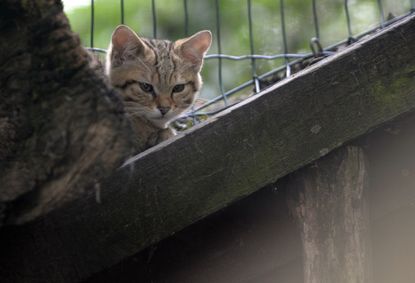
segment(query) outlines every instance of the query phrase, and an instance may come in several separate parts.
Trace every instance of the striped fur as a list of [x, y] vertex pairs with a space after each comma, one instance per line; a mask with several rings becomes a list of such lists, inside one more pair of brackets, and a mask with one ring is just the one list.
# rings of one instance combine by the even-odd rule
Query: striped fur
[[211, 33], [207, 31], [202, 31], [190, 37], [172, 42], [167, 40], [149, 39], [139, 37], [127, 26], [122, 25], [116, 28], [113, 34], [107, 58], [106, 71], [112, 85], [120, 90], [127, 114], [131, 117], [137, 135], [143, 135], [144, 139], [151, 134], [142, 129], [148, 127], [147, 131], [164, 132], [169, 131], [168, 124], [190, 107], [194, 101], [202, 85], [200, 73], [204, 56], [211, 44]]

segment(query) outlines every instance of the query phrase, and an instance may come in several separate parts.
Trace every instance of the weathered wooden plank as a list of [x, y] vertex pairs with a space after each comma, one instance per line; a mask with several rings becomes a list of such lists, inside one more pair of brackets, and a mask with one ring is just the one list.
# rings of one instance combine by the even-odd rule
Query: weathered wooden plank
[[286, 192], [278, 185], [277, 191], [274, 185], [264, 188], [248, 197], [190, 226], [150, 248], [131, 257], [89, 278], [85, 283], [144, 282], [161, 283], [181, 283], [186, 282], [193, 283], [269, 283], [274, 282], [293, 283], [303, 282], [302, 265], [302, 246], [300, 234], [294, 220], [290, 215], [286, 200]]
[[3, 282], [23, 280], [27, 281], [76, 282], [120, 260], [247, 195], [322, 156], [346, 142], [366, 133], [373, 128], [415, 108], [415, 16], [411, 16], [389, 28], [323, 61], [231, 109], [224, 112], [208, 122], [189, 131], [138, 156], [126, 166], [113, 174], [101, 187], [100, 202], [97, 202], [92, 188], [84, 198], [52, 213], [42, 219], [22, 227], [11, 227], [0, 232], [0, 276]]
[[362, 149], [356, 146], [346, 146], [333, 152], [309, 166], [303, 168], [288, 176], [285, 184], [286, 188], [290, 192], [288, 196], [292, 214], [297, 221], [303, 244], [303, 266], [305, 283], [329, 283], [333, 282], [344, 283], [367, 283], [372, 282], [372, 276], [370, 264], [369, 218], [367, 204], [364, 195], [367, 194], [368, 183], [366, 158]]

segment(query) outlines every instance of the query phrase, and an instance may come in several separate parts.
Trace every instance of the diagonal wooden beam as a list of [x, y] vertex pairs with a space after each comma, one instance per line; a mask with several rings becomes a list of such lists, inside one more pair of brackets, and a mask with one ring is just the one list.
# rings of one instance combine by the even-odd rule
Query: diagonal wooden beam
[[415, 16], [412, 15], [380, 32], [361, 41], [331, 57], [324, 60], [230, 109], [225, 111], [209, 121], [186, 132], [137, 156], [107, 179], [101, 186], [99, 200], [93, 192], [79, 200], [51, 213], [42, 219], [25, 226], [8, 228], [1, 232], [0, 278], [7, 278], [1, 282], [9, 282], [21, 279], [43, 282], [76, 282], [135, 253], [210, 214], [313, 161], [345, 143], [415, 108]]

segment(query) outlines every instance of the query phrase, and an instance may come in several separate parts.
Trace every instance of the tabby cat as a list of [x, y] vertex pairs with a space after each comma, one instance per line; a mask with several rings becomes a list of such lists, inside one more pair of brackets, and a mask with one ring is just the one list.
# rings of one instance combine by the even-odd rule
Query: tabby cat
[[143, 150], [169, 138], [174, 135], [174, 131], [169, 127], [169, 123], [190, 107], [194, 101], [202, 85], [200, 73], [203, 62], [203, 58], [211, 44], [212, 38], [210, 31], [201, 31], [190, 37], [171, 42], [166, 40], [140, 38], [135, 32], [125, 25], [117, 26], [113, 33], [107, 56], [106, 71], [112, 85], [119, 90], [123, 100], [126, 112], [131, 120], [135, 135], [135, 139], [138, 149]]

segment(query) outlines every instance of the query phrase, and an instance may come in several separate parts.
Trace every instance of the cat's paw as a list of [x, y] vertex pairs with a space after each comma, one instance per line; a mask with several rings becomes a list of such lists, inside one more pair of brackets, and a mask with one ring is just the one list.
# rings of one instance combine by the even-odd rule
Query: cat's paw
[[169, 139], [170, 138], [176, 135], [176, 134], [174, 130], [170, 128], [165, 128], [167, 129], [159, 129], [159, 130], [154, 132], [150, 135], [148, 137], [146, 143], [146, 148], [148, 148], [156, 145], [157, 144]]
[[159, 143], [168, 139], [176, 135], [176, 132], [172, 129], [169, 127], [165, 129], [164, 129], [159, 132], [159, 138], [157, 142], [158, 143]]

